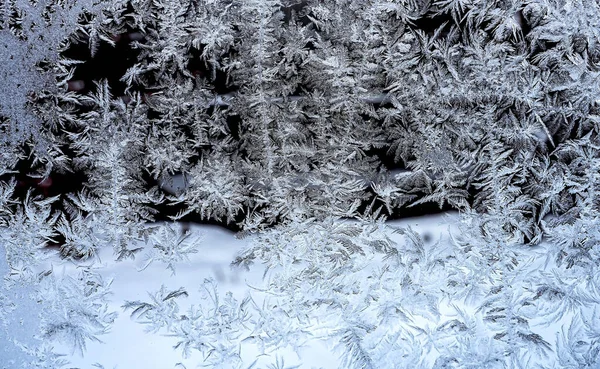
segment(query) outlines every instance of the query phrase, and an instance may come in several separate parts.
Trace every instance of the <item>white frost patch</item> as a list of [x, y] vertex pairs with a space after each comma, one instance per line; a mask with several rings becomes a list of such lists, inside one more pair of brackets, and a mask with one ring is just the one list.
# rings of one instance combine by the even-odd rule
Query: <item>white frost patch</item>
[[[104, 278], [113, 280], [108, 310], [120, 312], [109, 333], [99, 337], [103, 342], [89, 342], [84, 356], [71, 355], [68, 347], [57, 347], [56, 352], [67, 354], [72, 367], [91, 368], [97, 362], [107, 369], [143, 368], [147, 369], [196, 368], [202, 365], [235, 369], [278, 367], [283, 361], [285, 368], [328, 369], [344, 367], [339, 341], [348, 329], [348, 316], [333, 315], [327, 306], [311, 311], [306, 332], [295, 331], [298, 322], [291, 322], [288, 328], [280, 317], [274, 316], [269, 322], [270, 312], [255, 314], [259, 308], [278, 302], [272, 291], [260, 291], [270, 278], [285, 277], [287, 266], [276, 266], [263, 281], [265, 269], [258, 258], [249, 271], [233, 269], [229, 265], [241, 251], [250, 247], [256, 236], [238, 240], [233, 233], [215, 226], [193, 226], [186, 241], [194, 245], [197, 252], [188, 254], [188, 259], [174, 264], [175, 275], [159, 259], [147, 266], [142, 255], [149, 250], [143, 250], [135, 260], [115, 262], [111, 249], [101, 249], [97, 259], [89, 262]], [[413, 315], [409, 301], [402, 301], [405, 292], [390, 280], [384, 285], [371, 284], [377, 291], [371, 306], [383, 307], [382, 302], [389, 300], [390, 306], [406, 310], [411, 321], [391, 320], [373, 327], [365, 336], [364, 349], [369, 350], [378, 365], [396, 365], [403, 352], [407, 355], [425, 355], [418, 358], [425, 367], [431, 367], [441, 353], [452, 349], [458, 335], [464, 338], [464, 348], [482, 360], [501, 346], [492, 337], [477, 307], [478, 301], [468, 303], [446, 292], [447, 287], [439, 268], [430, 271], [416, 264], [409, 273], [415, 283], [441, 292], [436, 311], [429, 313], [416, 306]], [[191, 317], [189, 308], [194, 306], [203, 310], [208, 322], [224, 320], [221, 333], [204, 320], [197, 322], [189, 332], [195, 342], [202, 342], [202, 332], [208, 332], [212, 345], [235, 343], [235, 365], [216, 366], [211, 363], [214, 357], [206, 357], [193, 345], [186, 357], [181, 350], [173, 348], [181, 337], [181, 332], [176, 335], [165, 325], [153, 331], [142, 313], [131, 319], [132, 309], [122, 310], [126, 301], [153, 302], [163, 285], [166, 293], [183, 289], [188, 295], [177, 297], [176, 317]], [[437, 251], [447, 253], [446, 245], [451, 248], [450, 230], [456, 235], [458, 216], [455, 212], [443, 215], [404, 219], [387, 222], [383, 228], [392, 240], [402, 246], [397, 249], [412, 252], [406, 242], [407, 238], [419, 233], [424, 249], [424, 258], [435, 258]], [[220, 306], [226, 303], [228, 292], [239, 303], [247, 301], [250, 318], [240, 326], [242, 330], [232, 336], [228, 310], [215, 311], [212, 295], [206, 293], [207, 281], [216, 288]], [[363, 286], [356, 293], [367, 300], [371, 298], [368, 279], [383, 263], [380, 256], [365, 261], [363, 272], [350, 273], [341, 286]], [[531, 331], [547, 341], [553, 350], [558, 346], [557, 335], [567, 332], [571, 315], [567, 315], [550, 325], [540, 326], [536, 318], [530, 320]], [[531, 257], [537, 259], [531, 269], [543, 269], [545, 246], [527, 248], [520, 254], [525, 259]], [[79, 268], [76, 264], [54, 258], [52, 267], [76, 275]], [[367, 304], [364, 310], [356, 311], [357, 319], [377, 321], [378, 310]], [[313, 285], [304, 285], [299, 301], [320, 295]], [[265, 341], [278, 339], [278, 334], [288, 334], [280, 348], [261, 347]], [[393, 336], [395, 331], [401, 335], [397, 344], [384, 341]], [[552, 363], [557, 352], [549, 352], [550, 358], [539, 363]], [[408, 289], [406, 297], [421, 298]], [[346, 331], [336, 334], [341, 324], [346, 324]], [[392, 228], [402, 228], [401, 233], [393, 233]], [[265, 332], [272, 332], [274, 336], [265, 336]], [[268, 247], [277, 247], [278, 240]], [[408, 341], [408, 332], [415, 336]], [[356, 329], [360, 337], [363, 328]], [[173, 324], [185, 327], [180, 321]], [[378, 345], [378, 337], [384, 340]], [[454, 259], [445, 259], [448, 264]]]
[[[231, 269], [230, 264], [239, 250], [245, 246], [250, 239], [236, 239], [233, 233], [215, 226], [192, 226], [192, 241], [197, 240], [197, 252], [189, 257], [189, 261], [177, 263], [175, 275], [162, 264], [156, 261], [144, 269], [143, 250], [135, 259], [115, 263], [111, 248], [100, 249], [98, 259], [85, 265], [93, 264], [104, 278], [112, 279], [110, 302], [108, 309], [120, 312], [110, 332], [99, 337], [103, 342], [89, 342], [84, 356], [72, 355], [68, 346], [56, 347], [56, 352], [66, 354], [73, 367], [92, 368], [96, 362], [106, 369], [142, 368], [146, 369], [195, 368], [205, 360], [197, 350], [191, 350], [189, 357], [183, 357], [181, 351], [173, 348], [177, 342], [176, 338], [167, 336], [163, 330], [156, 333], [147, 331], [150, 327], [131, 317], [131, 310], [123, 312], [122, 305], [127, 301], [150, 301], [149, 295], [164, 286], [167, 291], [184, 288], [190, 296], [178, 299], [180, 313], [184, 314], [191, 305], [206, 305], [199, 290], [206, 279], [213, 279], [219, 287], [219, 294], [222, 299], [230, 291], [236, 299], [241, 300], [249, 293], [255, 293], [250, 286], [260, 286], [264, 270], [260, 265], [249, 272]], [[297, 364], [302, 368], [338, 368], [337, 356], [325, 342], [316, 340], [294, 352], [291, 348], [263, 353], [256, 344], [249, 340], [240, 347], [240, 355], [247, 368], [256, 359], [258, 368], [284, 361], [286, 368]], [[55, 258], [51, 264], [54, 269], [76, 274], [79, 268], [76, 264]]]

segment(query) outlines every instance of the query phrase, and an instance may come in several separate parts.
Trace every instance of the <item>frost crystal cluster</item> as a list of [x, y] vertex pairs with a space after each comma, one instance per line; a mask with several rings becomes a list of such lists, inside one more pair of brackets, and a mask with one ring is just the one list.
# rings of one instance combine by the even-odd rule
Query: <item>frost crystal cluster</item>
[[[260, 303], [250, 298], [218, 297], [216, 282], [208, 279], [202, 286], [213, 306], [198, 306], [181, 316], [176, 301], [188, 292], [161, 290], [151, 295], [152, 302], [130, 301], [124, 305], [138, 318], [177, 337], [182, 351], [199, 350], [215, 365], [243, 366], [236, 347], [249, 340], [266, 351], [298, 345], [312, 329], [339, 343], [343, 368], [456, 368], [503, 367], [592, 368], [599, 365], [600, 321], [600, 4], [593, 0], [4, 0], [0, 6], [0, 257], [0, 337], [8, 342], [10, 367], [58, 368], [67, 362], [52, 353], [50, 342], [68, 342], [77, 353], [108, 330], [117, 317], [105, 304], [111, 285], [92, 266], [101, 251], [110, 247], [119, 262], [145, 255], [145, 268], [157, 261], [176, 274], [176, 264], [199, 252], [179, 225], [157, 226], [156, 221], [213, 222], [253, 237], [250, 247], [240, 252], [233, 265], [250, 268], [265, 265], [265, 289], [276, 295]], [[451, 242], [427, 243], [412, 228], [390, 228], [383, 221], [438, 209], [460, 211], [461, 223]], [[66, 275], [44, 267], [49, 248], [58, 248], [62, 257], [85, 266], [79, 275]], [[40, 331], [28, 340], [10, 336], [17, 305], [29, 306], [30, 324]], [[563, 327], [549, 338], [535, 327]], [[402, 243], [388, 237], [394, 231], [404, 237]]]

